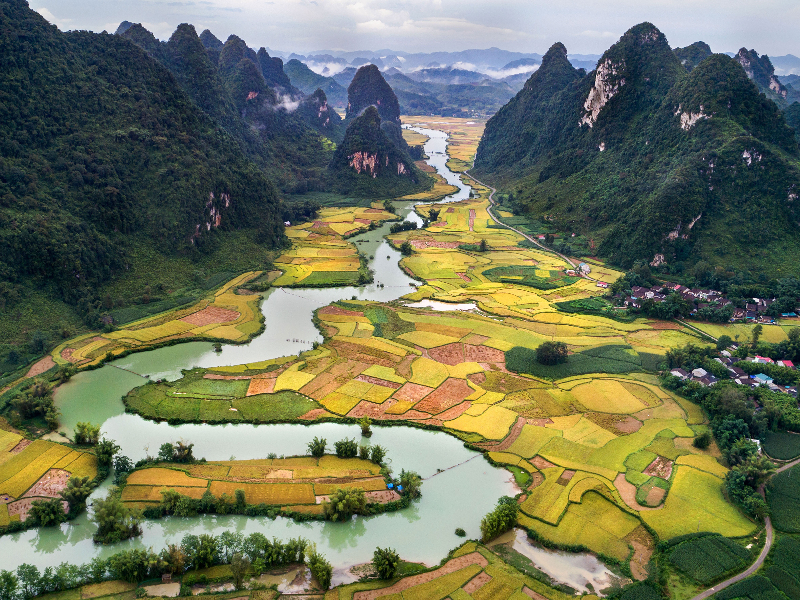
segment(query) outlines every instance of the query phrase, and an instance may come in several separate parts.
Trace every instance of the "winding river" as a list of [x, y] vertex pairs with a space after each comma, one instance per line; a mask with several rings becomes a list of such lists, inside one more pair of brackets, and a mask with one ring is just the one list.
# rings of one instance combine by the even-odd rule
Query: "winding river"
[[[376, 546], [395, 548], [404, 559], [434, 565], [463, 540], [453, 533], [458, 526], [466, 530], [468, 538], [479, 538], [479, 522], [502, 495], [513, 495], [518, 491], [508, 471], [491, 466], [479, 453], [466, 449], [459, 440], [444, 433], [399, 426], [375, 427], [370, 443], [386, 446], [393, 469], [415, 469], [424, 479], [422, 498], [403, 511], [337, 523], [315, 521], [300, 523], [284, 518], [274, 519], [238, 516], [208, 516], [144, 521], [142, 537], [109, 547], [96, 547], [90, 539], [95, 528], [86, 514], [57, 528], [45, 528], [4, 536], [0, 541], [3, 552], [2, 568], [12, 569], [25, 562], [41, 568], [66, 562], [81, 563], [131, 547], [151, 547], [157, 550], [187, 534], [214, 533], [231, 530], [246, 534], [257, 532], [280, 538], [301, 536], [315, 543], [335, 567], [334, 584], [350, 581], [349, 566], [369, 561]], [[192, 424], [172, 426], [125, 413], [121, 397], [150, 378], [178, 379], [183, 369], [240, 364], [295, 354], [311, 348], [314, 341], [323, 341], [312, 321], [313, 311], [338, 299], [355, 297], [367, 300], [390, 301], [410, 292], [413, 281], [397, 266], [401, 256], [384, 238], [390, 227], [389, 223], [351, 239], [369, 258], [376, 280], [367, 286], [320, 289], [272, 289], [264, 294], [261, 309], [266, 319], [266, 330], [247, 345], [223, 347], [222, 352], [214, 352], [211, 343], [194, 342], [133, 354], [96, 370], [80, 373], [56, 391], [56, 402], [62, 413], [61, 431], [69, 436], [78, 421], [102, 423], [102, 435], [119, 443], [122, 453], [135, 460], [156, 452], [162, 443], [180, 439], [195, 443], [195, 455], [215, 460], [262, 458], [273, 452], [280, 456], [306, 454], [306, 444], [316, 435], [330, 441], [361, 435], [359, 426], [330, 423], [310, 425]], [[469, 197], [470, 188], [446, 167], [447, 135], [441, 131], [413, 128], [430, 137], [425, 147], [431, 166], [459, 190], [444, 201], [458, 201]], [[581, 589], [586, 581], [600, 585], [609, 575], [600, 562], [584, 577], [550, 575]], [[421, 224], [411, 202], [397, 203], [398, 215]], [[105, 496], [111, 478], [92, 497]], [[587, 555], [573, 555], [585, 570]]]

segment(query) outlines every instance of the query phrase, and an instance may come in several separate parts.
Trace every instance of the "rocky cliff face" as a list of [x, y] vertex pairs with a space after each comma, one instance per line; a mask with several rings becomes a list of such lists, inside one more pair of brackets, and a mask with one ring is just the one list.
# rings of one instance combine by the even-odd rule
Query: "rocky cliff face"
[[759, 56], [755, 50], [748, 50], [745, 48], [741, 48], [734, 59], [741, 65], [750, 79], [754, 81], [761, 91], [769, 97], [773, 99], [786, 100], [788, 93], [786, 87], [782, 84], [774, 73], [774, 68], [767, 55]]

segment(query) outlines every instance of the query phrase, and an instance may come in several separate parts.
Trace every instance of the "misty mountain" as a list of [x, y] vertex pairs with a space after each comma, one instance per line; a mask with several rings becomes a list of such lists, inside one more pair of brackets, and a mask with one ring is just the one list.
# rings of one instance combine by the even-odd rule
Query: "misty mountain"
[[314, 93], [317, 89], [321, 89], [325, 93], [329, 103], [333, 106], [338, 107], [345, 107], [347, 102], [347, 95], [346, 88], [341, 85], [331, 77], [325, 77], [314, 72], [306, 65], [298, 60], [293, 58], [284, 65], [284, 71], [289, 78], [292, 84], [306, 94]]

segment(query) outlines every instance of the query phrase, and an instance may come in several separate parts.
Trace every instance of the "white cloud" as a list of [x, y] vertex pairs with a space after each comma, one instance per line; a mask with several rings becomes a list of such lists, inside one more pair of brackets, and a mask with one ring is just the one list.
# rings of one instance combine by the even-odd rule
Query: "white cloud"
[[54, 15], [45, 7], [33, 9], [37, 12], [50, 23], [55, 25], [62, 29], [70, 23], [74, 21], [74, 19], [58, 18]]

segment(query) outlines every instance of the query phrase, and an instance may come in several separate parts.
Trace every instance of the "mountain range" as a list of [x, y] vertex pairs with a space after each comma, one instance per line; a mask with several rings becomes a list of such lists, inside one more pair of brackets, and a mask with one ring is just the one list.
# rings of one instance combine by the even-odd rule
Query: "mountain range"
[[560, 231], [584, 233], [591, 243], [588, 249], [626, 268], [643, 261], [668, 273], [680, 273], [703, 261], [731, 278], [748, 271], [798, 274], [800, 270], [785, 259], [800, 252], [800, 205], [800, 147], [776, 101], [785, 105], [789, 92], [774, 75], [769, 60], [743, 48], [735, 57], [711, 53], [704, 43], [673, 52], [663, 34], [649, 22], [633, 28], [603, 54], [596, 69], [588, 74], [571, 66], [564, 46], [556, 43], [543, 58], [541, 67], [531, 76], [521, 91], [489, 121], [475, 159], [477, 176], [512, 194], [517, 211], [542, 216]]

